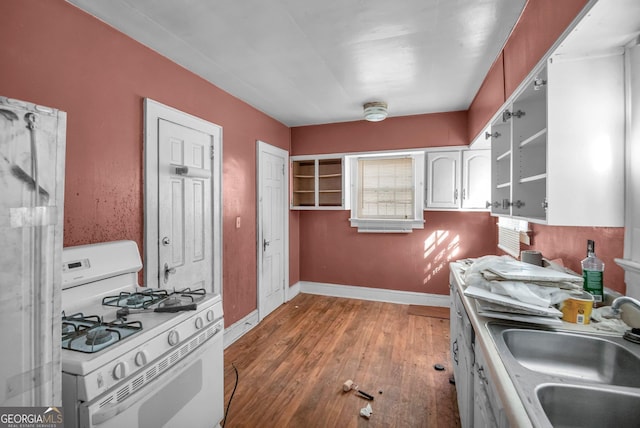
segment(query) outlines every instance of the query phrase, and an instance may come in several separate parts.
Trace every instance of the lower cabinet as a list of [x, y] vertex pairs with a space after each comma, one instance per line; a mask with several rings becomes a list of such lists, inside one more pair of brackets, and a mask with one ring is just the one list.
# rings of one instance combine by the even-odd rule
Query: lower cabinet
[[484, 354], [480, 347], [476, 347], [475, 352], [474, 377], [473, 381], [474, 387], [473, 428], [508, 428], [509, 424], [506, 418], [502, 404], [495, 390], [495, 386], [490, 374], [486, 368], [486, 364]]
[[451, 294], [450, 327], [450, 350], [453, 366], [454, 376], [457, 394], [457, 399], [462, 428], [473, 427], [473, 415], [474, 407], [473, 403], [474, 387], [473, 380], [474, 372], [473, 331], [465, 309], [455, 287], [451, 287]]
[[451, 304], [450, 311], [450, 349], [456, 388], [458, 406], [462, 428], [506, 428], [510, 426], [506, 417], [503, 406], [497, 393], [491, 374], [487, 368], [486, 360], [482, 348], [476, 341], [476, 336], [458, 292], [456, 284], [451, 284], [450, 289]]

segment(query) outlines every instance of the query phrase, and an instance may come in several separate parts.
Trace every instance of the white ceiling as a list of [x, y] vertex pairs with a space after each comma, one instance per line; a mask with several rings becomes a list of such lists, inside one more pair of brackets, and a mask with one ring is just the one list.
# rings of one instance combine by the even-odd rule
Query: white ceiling
[[524, 0], [259, 0], [69, 0], [68, 1], [288, 126], [296, 126], [358, 120], [362, 119], [362, 104], [368, 101], [386, 101], [389, 106], [389, 117], [467, 109], [516, 22], [525, 4]]

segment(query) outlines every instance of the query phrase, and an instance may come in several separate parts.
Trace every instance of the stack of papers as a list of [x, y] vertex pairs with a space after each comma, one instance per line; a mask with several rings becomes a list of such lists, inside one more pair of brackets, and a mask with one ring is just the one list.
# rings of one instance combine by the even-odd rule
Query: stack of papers
[[[465, 295], [475, 299], [479, 315], [510, 320], [542, 324], [561, 324], [562, 312], [548, 304], [549, 300], [530, 293], [529, 288], [536, 289], [537, 285], [543, 285], [539, 292], [541, 297], [550, 292], [541, 292], [549, 287], [565, 290], [574, 290], [581, 289], [582, 277], [568, 273], [533, 265], [515, 260], [503, 258], [497, 258], [493, 260], [487, 260], [480, 268], [484, 280], [475, 276], [464, 291]], [[509, 295], [505, 294], [507, 283], [510, 287]], [[505, 286], [496, 287], [496, 281]], [[523, 289], [518, 288], [520, 283]]]

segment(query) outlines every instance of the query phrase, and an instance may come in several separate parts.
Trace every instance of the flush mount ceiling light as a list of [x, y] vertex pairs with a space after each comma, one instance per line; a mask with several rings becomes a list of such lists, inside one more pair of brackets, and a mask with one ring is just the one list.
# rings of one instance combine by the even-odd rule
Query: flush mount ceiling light
[[376, 122], [384, 120], [387, 116], [387, 102], [368, 102], [363, 105], [364, 111], [364, 117], [367, 121]]

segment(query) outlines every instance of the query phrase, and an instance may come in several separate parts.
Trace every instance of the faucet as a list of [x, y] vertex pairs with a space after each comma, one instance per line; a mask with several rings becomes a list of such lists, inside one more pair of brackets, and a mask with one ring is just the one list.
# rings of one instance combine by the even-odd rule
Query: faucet
[[637, 300], [633, 298], [626, 296], [619, 296], [621, 297], [617, 297], [612, 303], [611, 306], [611, 310], [614, 315], [619, 315], [621, 311], [621, 306], [626, 303], [629, 303], [635, 306], [640, 310], [640, 301]]

